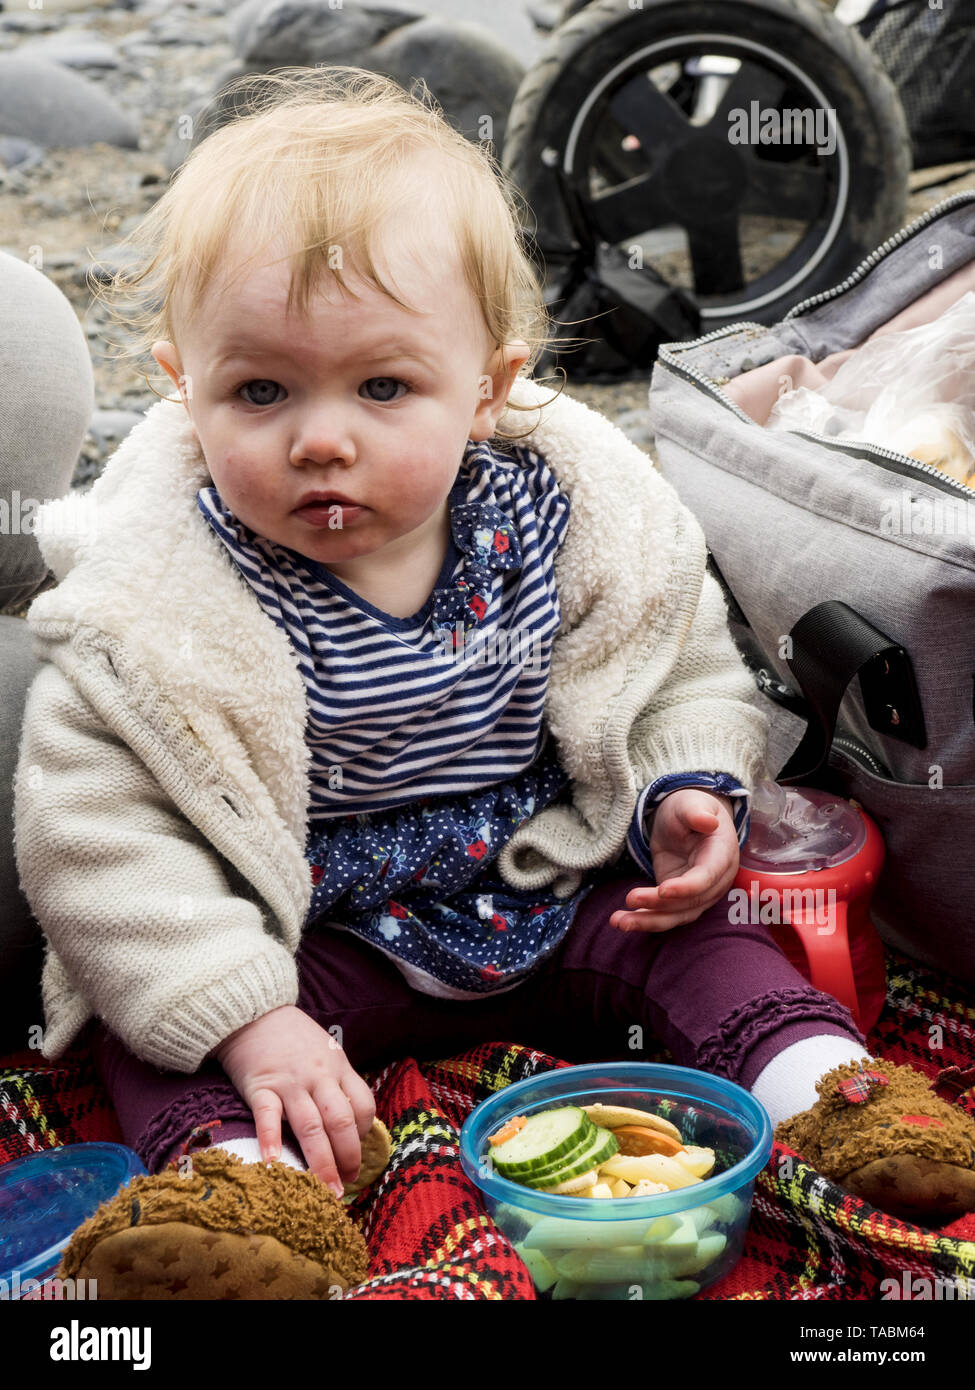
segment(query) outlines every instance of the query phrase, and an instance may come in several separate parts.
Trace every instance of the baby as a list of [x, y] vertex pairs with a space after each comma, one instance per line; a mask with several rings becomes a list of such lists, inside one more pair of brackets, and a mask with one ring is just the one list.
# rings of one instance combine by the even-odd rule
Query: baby
[[142, 225], [146, 269], [115, 289], [178, 396], [155, 404], [118, 450], [90, 494], [90, 526], [65, 537], [55, 502], [38, 519], [38, 537], [59, 582], [29, 612], [43, 662], [28, 699], [16, 792], [16, 848], [23, 887], [47, 938], [45, 1056], [56, 1059], [85, 1027], [126, 1139], [154, 1174], [207, 1137], [251, 1165], [271, 1159], [309, 1170], [338, 1193], [355, 1178], [376, 1102], [360, 1071], [402, 1054], [427, 1055], [503, 1035], [580, 1060], [632, 1054], [644, 1032], [663, 1038], [677, 1062], [723, 1074], [751, 1089], [778, 1122], [812, 1105], [825, 1072], [870, 1058], [849, 1013], [795, 972], [762, 924], [731, 925], [727, 908], [755, 781], [764, 774], [766, 721], [730, 636], [699, 527], [643, 453], [597, 413], [530, 380], [530, 366], [546, 339], [543, 298], [521, 237], [515, 197], [494, 162], [419, 97], [360, 69], [295, 70], [266, 77], [261, 103], [199, 144]]

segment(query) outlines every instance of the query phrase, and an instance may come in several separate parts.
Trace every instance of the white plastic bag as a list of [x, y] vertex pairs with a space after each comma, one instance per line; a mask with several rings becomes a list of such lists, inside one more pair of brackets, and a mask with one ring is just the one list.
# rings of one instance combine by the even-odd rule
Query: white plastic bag
[[840, 439], [863, 441], [906, 454], [935, 467], [960, 482], [975, 487], [975, 294], [969, 292], [935, 321], [910, 330], [884, 334], [866, 343], [838, 368], [832, 380], [816, 391], [803, 387], [784, 393], [772, 408], [766, 428], [784, 430], [801, 430]]

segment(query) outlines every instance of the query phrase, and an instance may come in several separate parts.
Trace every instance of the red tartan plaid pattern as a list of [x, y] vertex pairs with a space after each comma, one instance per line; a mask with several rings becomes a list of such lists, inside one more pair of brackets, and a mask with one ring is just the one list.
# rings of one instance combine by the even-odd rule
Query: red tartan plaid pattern
[[[366, 1237], [371, 1255], [369, 1279], [346, 1296], [352, 1300], [394, 1301], [403, 1299], [530, 1300], [536, 1297], [527, 1271], [486, 1214], [476, 1187], [465, 1178], [458, 1160], [458, 1129], [475, 1104], [505, 1085], [565, 1064], [525, 1045], [490, 1041], [452, 1059], [428, 1062], [403, 1059], [370, 1076], [379, 1114], [391, 1131], [395, 1149], [387, 1172], [349, 1208]], [[778, 1145], [756, 1183], [752, 1218], [742, 1260], [722, 1281], [696, 1296], [702, 1300], [867, 1300], [879, 1298], [884, 1278], [975, 1279], [975, 1213], [938, 1230], [920, 1228], [884, 1214], [824, 1178], [790, 1150]], [[936, 1082], [939, 1095], [975, 1116], [975, 992], [888, 951], [887, 1005], [868, 1043], [876, 1055], [894, 1063], [909, 1063]], [[38, 1054], [26, 1052], [0, 1060], [0, 1163], [59, 1144], [122, 1139], [104, 1090], [86, 1054], [72, 1054], [57, 1066], [38, 1066]], [[671, 1061], [662, 1046], [646, 1060]]]
[[885, 1086], [889, 1084], [889, 1078], [880, 1072], [864, 1070], [862, 1064], [857, 1074], [839, 1081], [834, 1089], [851, 1104], [865, 1103], [876, 1086]]

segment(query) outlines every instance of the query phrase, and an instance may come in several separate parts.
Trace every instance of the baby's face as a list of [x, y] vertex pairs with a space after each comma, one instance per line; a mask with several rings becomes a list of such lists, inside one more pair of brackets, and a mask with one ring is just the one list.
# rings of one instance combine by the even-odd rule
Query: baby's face
[[[445, 272], [442, 261], [400, 257], [392, 268], [397, 294], [424, 314], [413, 315], [376, 289], [359, 281], [351, 298], [327, 275], [310, 301], [307, 319], [285, 314], [290, 270], [286, 260], [250, 271], [225, 293], [215, 292], [180, 344], [157, 342], [152, 355], [179, 386], [217, 491], [235, 516], [256, 533], [315, 560], [350, 580], [370, 555], [395, 563], [443, 535], [447, 501], [468, 441], [490, 438], [513, 380], [529, 354], [525, 344], [507, 345], [503, 364], [465, 280]], [[340, 493], [358, 509], [324, 503], [330, 524], [318, 525], [297, 510], [309, 492]]]

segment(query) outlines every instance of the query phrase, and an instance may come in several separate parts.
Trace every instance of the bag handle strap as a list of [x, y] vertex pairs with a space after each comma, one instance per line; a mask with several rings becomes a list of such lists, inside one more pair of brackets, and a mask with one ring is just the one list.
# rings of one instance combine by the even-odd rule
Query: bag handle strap
[[[854, 676], [859, 677], [865, 713], [871, 728], [922, 749], [927, 743], [923, 713], [908, 652], [842, 600], [827, 600], [808, 610], [793, 626], [789, 634], [791, 655], [786, 658], [805, 699], [801, 710], [787, 700], [780, 700], [808, 721], [800, 743], [775, 779], [783, 785], [811, 785], [829, 775], [827, 762], [835, 733], [839, 707]], [[709, 565], [734, 605], [733, 616], [751, 630], [751, 625], [709, 552]]]
[[856, 610], [840, 600], [826, 600], [807, 611], [791, 628], [792, 655], [786, 659], [811, 707], [811, 717], [803, 738], [777, 778], [784, 784], [802, 784], [825, 769], [835, 731], [839, 707], [854, 676], [859, 676], [865, 714], [872, 729], [923, 749], [927, 741], [920, 701], [907, 651], [873, 625]]

